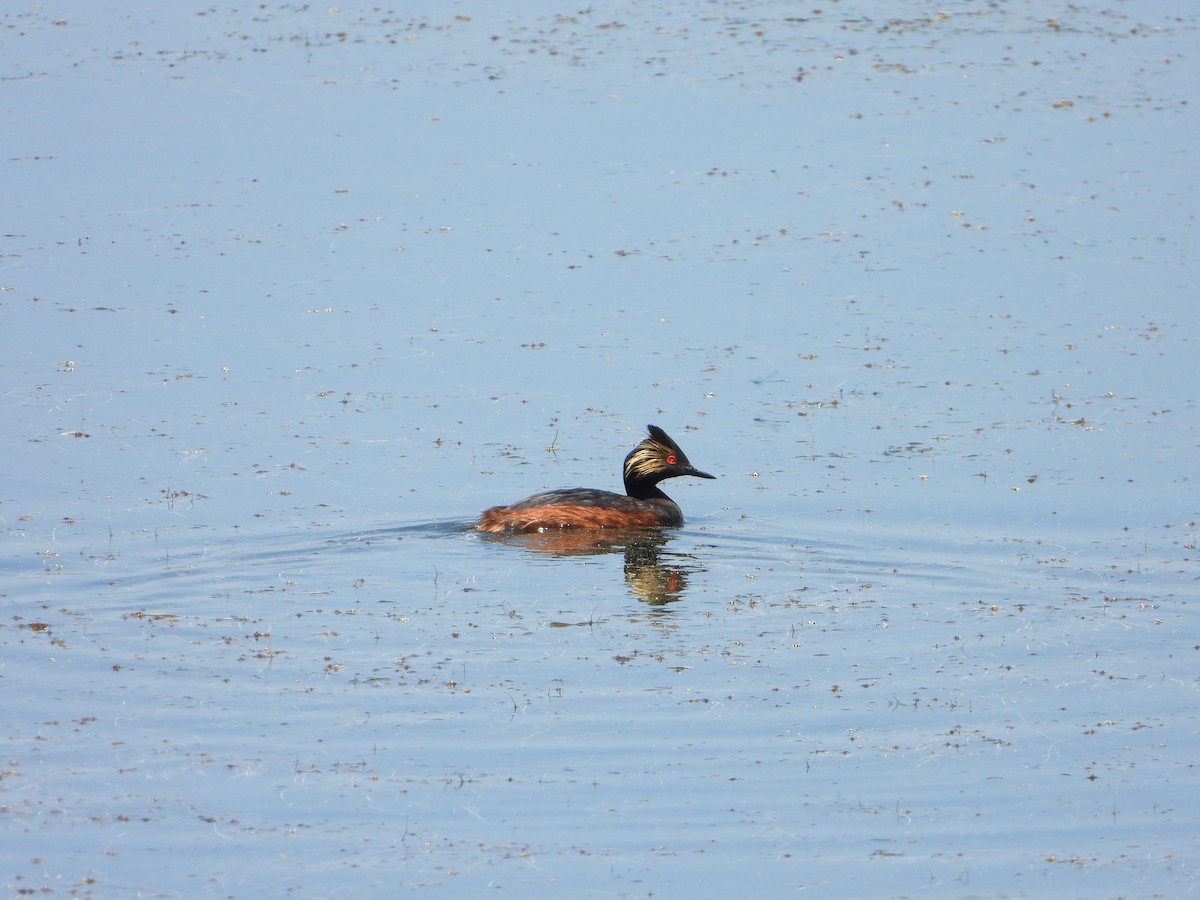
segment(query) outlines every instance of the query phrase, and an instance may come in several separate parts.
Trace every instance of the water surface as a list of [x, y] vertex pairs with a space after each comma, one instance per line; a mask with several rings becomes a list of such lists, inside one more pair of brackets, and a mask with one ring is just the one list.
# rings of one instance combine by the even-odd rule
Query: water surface
[[[6, 725], [0, 786], [3, 880], [9, 893], [364, 896], [399, 890], [685, 896], [755, 890], [763, 895], [1178, 896], [1196, 892], [1197, 585], [1195, 168], [1197, 15], [1186, 3], [1082, 3], [1048, 13], [1028, 5], [758, 3], [490, 11], [465, 5], [134, 9], [70, 3], [3, 13], [3, 234], [0, 238], [0, 521], [0, 705]], [[688, 524], [658, 535], [479, 537], [469, 527], [480, 509], [553, 486], [618, 487], [620, 460], [653, 421], [719, 480], [672, 482]]]

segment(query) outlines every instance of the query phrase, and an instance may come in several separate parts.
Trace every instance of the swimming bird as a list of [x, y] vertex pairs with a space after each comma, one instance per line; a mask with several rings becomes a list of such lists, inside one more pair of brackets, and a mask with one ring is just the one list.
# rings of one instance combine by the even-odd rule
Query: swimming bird
[[497, 506], [483, 511], [475, 528], [482, 532], [534, 532], [566, 528], [607, 528], [640, 526], [671, 527], [683, 524], [682, 510], [657, 485], [665, 479], [682, 476], [715, 479], [713, 475], [696, 469], [676, 443], [658, 426], [648, 425], [649, 436], [638, 444], [625, 458], [623, 470], [625, 494], [589, 488], [564, 488], [539, 493], [507, 506]]

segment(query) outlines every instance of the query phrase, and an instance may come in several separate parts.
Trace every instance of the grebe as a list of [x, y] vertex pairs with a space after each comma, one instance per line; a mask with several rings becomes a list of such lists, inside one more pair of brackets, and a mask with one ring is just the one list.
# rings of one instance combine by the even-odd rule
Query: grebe
[[679, 446], [658, 426], [649, 425], [649, 436], [629, 453], [624, 462], [624, 480], [626, 495], [595, 489], [579, 488], [557, 489], [533, 495], [509, 506], [497, 506], [483, 512], [476, 526], [481, 532], [533, 532], [559, 528], [589, 528], [645, 526], [680, 526], [683, 522], [683, 516], [679, 506], [656, 486], [663, 479], [687, 475], [708, 479], [716, 477], [693, 467]]

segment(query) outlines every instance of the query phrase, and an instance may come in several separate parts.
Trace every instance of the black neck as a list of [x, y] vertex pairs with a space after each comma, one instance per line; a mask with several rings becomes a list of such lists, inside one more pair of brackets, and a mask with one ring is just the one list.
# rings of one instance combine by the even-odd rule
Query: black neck
[[669, 499], [665, 493], [657, 487], [657, 480], [650, 480], [645, 478], [625, 477], [625, 487], [627, 495], [636, 499], [646, 500], [651, 499]]

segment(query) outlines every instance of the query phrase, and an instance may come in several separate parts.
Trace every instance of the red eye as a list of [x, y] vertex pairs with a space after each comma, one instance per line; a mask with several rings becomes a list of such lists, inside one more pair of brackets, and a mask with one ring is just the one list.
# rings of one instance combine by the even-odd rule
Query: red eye
[[673, 455], [668, 455], [666, 458], [666, 462], [671, 465], [677, 464], [677, 457]]

